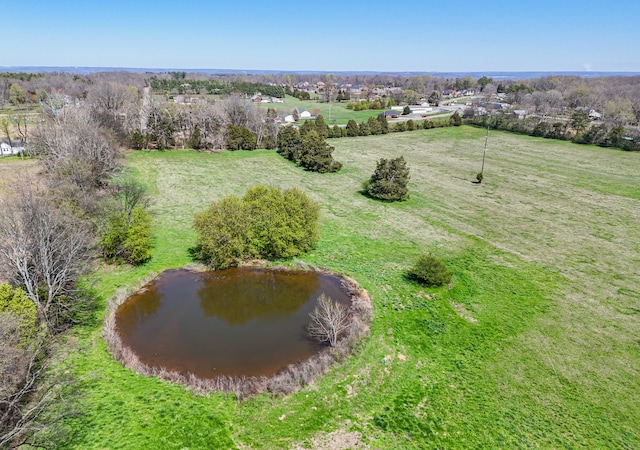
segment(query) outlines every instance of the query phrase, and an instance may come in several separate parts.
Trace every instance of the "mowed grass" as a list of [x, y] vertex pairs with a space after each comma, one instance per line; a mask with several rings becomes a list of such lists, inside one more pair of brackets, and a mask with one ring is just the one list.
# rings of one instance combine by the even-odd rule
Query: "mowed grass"
[[[481, 162], [485, 130], [463, 127], [329, 141], [345, 168], [338, 174], [306, 173], [272, 151], [205, 153], [182, 151], [129, 153], [125, 163], [154, 196], [154, 259], [140, 268], [103, 268], [94, 275], [95, 291], [101, 301], [93, 323], [75, 329], [70, 336], [68, 363], [84, 380], [76, 400], [82, 414], [64, 422], [69, 438], [64, 447], [79, 448], [364, 448], [640, 448], [640, 280], [637, 274], [640, 263], [640, 155], [491, 131], [483, 184], [472, 184]], [[191, 227], [193, 214], [214, 201], [261, 183], [284, 188], [297, 185], [322, 204], [321, 239], [317, 249], [301, 259], [354, 277], [371, 293], [376, 313], [370, 336], [354, 356], [299, 393], [278, 399], [264, 394], [239, 403], [230, 395], [195, 396], [183, 388], [132, 373], [112, 360], [100, 335], [105, 301], [117, 288], [133, 286], [150, 273], [187, 264], [196, 237]], [[361, 182], [370, 176], [378, 159], [404, 156], [411, 170], [410, 200], [397, 204], [380, 203], [359, 194]], [[452, 288], [425, 289], [407, 280], [406, 273], [420, 253], [428, 251], [444, 259], [455, 274]]]
[[339, 102], [323, 103], [316, 100], [300, 100], [291, 96], [286, 96], [285, 103], [260, 103], [259, 106], [266, 111], [269, 107], [275, 109], [279, 115], [287, 115], [292, 113], [293, 109], [306, 110], [313, 114], [315, 110], [319, 110], [327, 124], [331, 126], [335, 124], [342, 125], [346, 125], [351, 118], [358, 123], [367, 121], [369, 117], [378, 115], [382, 110], [374, 110], [354, 111], [346, 108], [348, 102]]

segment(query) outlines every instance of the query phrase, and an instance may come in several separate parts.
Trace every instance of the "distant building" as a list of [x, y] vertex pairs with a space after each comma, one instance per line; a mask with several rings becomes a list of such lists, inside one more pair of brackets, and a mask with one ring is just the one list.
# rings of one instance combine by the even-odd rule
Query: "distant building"
[[20, 153], [25, 151], [25, 147], [20, 141], [20, 145], [16, 145], [12, 146], [5, 142], [1, 142], [3, 143], [0, 143], [0, 155], [1, 157], [19, 155]]

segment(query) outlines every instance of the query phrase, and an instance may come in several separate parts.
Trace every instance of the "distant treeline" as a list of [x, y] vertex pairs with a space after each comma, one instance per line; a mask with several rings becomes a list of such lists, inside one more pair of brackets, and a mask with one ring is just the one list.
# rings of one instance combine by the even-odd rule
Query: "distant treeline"
[[539, 118], [518, 119], [504, 114], [496, 114], [494, 115], [479, 115], [465, 119], [465, 123], [494, 129], [514, 132], [539, 137], [570, 141], [581, 144], [591, 144], [603, 147], [613, 147], [629, 151], [640, 151], [640, 129], [604, 122], [581, 125], [576, 113], [571, 121], [551, 121]]
[[189, 79], [178, 77], [173, 77], [169, 79], [160, 79], [154, 76], [150, 78], [149, 84], [155, 93], [173, 94], [171, 93], [182, 95], [191, 93], [198, 94], [226, 94], [239, 93], [248, 95], [252, 95], [259, 92], [264, 96], [282, 98], [285, 96], [285, 92], [284, 87], [270, 84], [249, 82], [245, 81], [235, 81], [223, 82], [215, 80], [201, 80]]
[[20, 80], [21, 81], [31, 81], [32, 79], [41, 78], [45, 75], [41, 73], [30, 73], [20, 72], [16, 73], [10, 72], [0, 72], [0, 77], [8, 79]]

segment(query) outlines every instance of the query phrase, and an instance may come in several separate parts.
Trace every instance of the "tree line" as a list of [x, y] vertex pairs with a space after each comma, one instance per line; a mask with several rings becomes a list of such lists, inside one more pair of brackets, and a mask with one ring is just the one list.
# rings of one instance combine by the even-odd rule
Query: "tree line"
[[231, 81], [205, 80], [178, 78], [159, 78], [153, 75], [148, 82], [153, 91], [157, 93], [170, 95], [181, 94], [216, 94], [229, 95], [235, 93], [242, 94], [250, 96], [258, 92], [265, 96], [281, 98], [285, 97], [285, 89], [281, 86], [263, 83], [244, 81]]
[[139, 264], [150, 258], [151, 240], [151, 219], [145, 189], [126, 175], [120, 164], [120, 153], [114, 129], [104, 125], [111, 123], [101, 114], [105, 111], [96, 101], [77, 108], [48, 97], [44, 111], [44, 120], [30, 132], [29, 152], [38, 162], [38, 172], [17, 180], [13, 186], [6, 186], [0, 204], [0, 371], [0, 447], [28, 444], [32, 446], [55, 442], [57, 420], [45, 407], [56, 400], [56, 414], [63, 416], [73, 414], [74, 402], [63, 399], [73, 394], [75, 382], [69, 372], [49, 363], [60, 332], [72, 325], [90, 319], [94, 306], [92, 294], [82, 279], [101, 257], [107, 263]]

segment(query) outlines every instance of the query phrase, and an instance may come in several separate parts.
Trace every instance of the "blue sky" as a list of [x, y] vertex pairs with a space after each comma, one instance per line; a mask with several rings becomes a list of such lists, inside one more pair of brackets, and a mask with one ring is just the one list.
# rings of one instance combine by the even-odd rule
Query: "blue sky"
[[62, 66], [249, 69], [274, 70], [461, 72], [468, 71], [640, 71], [640, 0], [513, 0], [509, 1], [479, 0], [358, 1], [255, 2], [243, 0], [212, 2], [187, 0], [175, 1], [110, 0], [106, 1], [34, 0], [27, 2], [3, 0], [0, 13], [3, 17], [0, 40], [0, 66]]

